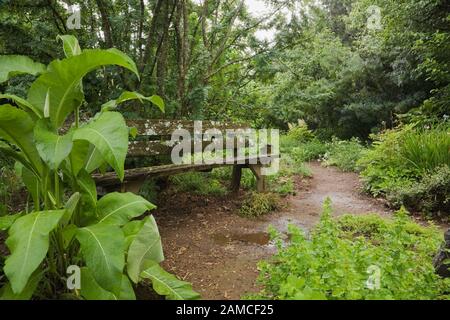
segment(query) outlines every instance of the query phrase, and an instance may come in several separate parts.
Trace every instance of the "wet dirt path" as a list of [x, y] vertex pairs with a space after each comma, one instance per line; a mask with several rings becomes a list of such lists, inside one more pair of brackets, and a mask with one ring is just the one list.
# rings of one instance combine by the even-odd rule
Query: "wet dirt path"
[[189, 195], [166, 195], [155, 214], [160, 230], [166, 255], [165, 267], [187, 281], [193, 283], [194, 289], [201, 293], [203, 299], [238, 299], [244, 294], [259, 291], [255, 281], [258, 274], [256, 262], [268, 258], [275, 252], [275, 248], [268, 242], [267, 228], [271, 225], [283, 232], [287, 230], [287, 225], [291, 223], [307, 230], [311, 229], [319, 219], [323, 201], [327, 196], [332, 199], [335, 215], [346, 213], [359, 214], [373, 212], [388, 216], [390, 212], [384, 205], [369, 197], [361, 194], [361, 186], [357, 174], [342, 172], [334, 168], [325, 168], [316, 163], [310, 163], [314, 178], [302, 181], [296, 195], [285, 199], [287, 206], [278, 212], [255, 219], [244, 218], [236, 215], [241, 199], [238, 197], [228, 196], [222, 199], [204, 197]]

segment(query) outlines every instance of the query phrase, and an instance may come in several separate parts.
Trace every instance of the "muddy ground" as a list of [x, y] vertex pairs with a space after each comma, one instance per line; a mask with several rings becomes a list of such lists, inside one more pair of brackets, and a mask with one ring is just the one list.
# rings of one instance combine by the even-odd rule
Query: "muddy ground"
[[259, 260], [269, 259], [276, 249], [269, 241], [267, 230], [270, 224], [282, 232], [286, 232], [287, 225], [291, 223], [309, 231], [318, 221], [324, 199], [329, 196], [332, 200], [335, 215], [346, 213], [360, 214], [371, 212], [386, 216], [391, 214], [390, 210], [380, 201], [362, 194], [358, 175], [354, 173], [344, 173], [335, 168], [325, 168], [316, 163], [310, 163], [313, 178], [300, 181], [296, 195], [286, 198], [286, 207], [280, 211], [258, 218], [245, 218], [238, 215], [238, 211], [243, 195], [225, 197], [220, 199], [186, 194], [177, 194], [163, 193], [158, 204], [159, 208], [154, 213], [159, 226], [166, 257], [164, 266], [181, 278], [193, 283], [194, 289], [201, 294], [203, 299], [238, 299], [244, 294], [259, 291], [255, 281], [258, 275], [257, 264]]

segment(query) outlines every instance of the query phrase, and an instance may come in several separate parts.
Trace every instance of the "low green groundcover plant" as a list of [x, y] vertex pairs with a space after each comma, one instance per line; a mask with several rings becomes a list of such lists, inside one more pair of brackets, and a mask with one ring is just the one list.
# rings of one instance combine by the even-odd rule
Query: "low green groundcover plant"
[[[99, 68], [110, 65], [120, 66], [139, 76], [134, 62], [125, 54], [115, 49], [101, 50], [81, 50], [77, 40], [71, 36], [61, 36], [66, 59], [52, 61], [47, 67], [24, 56], [0, 56], [0, 82], [19, 74], [32, 74], [38, 77], [29, 88], [27, 99], [9, 94], [0, 94], [0, 101], [9, 100], [9, 104], [0, 105], [0, 152], [16, 160], [15, 169], [30, 194], [32, 201], [23, 212], [12, 213], [0, 217], [0, 232], [7, 232], [6, 246], [9, 252], [6, 257], [0, 257], [0, 299], [47, 299], [51, 298], [90, 299], [135, 299], [134, 287], [143, 282], [149, 282], [157, 293], [171, 299], [193, 299], [198, 297], [189, 283], [180, 281], [160, 267], [159, 263], [164, 259], [159, 232], [154, 218], [150, 215], [143, 219], [135, 220], [156, 207], [140, 196], [129, 193], [110, 193], [98, 200], [96, 186], [91, 174], [95, 170], [109, 166], [114, 170], [121, 181], [124, 177], [124, 164], [127, 152], [130, 131], [122, 115], [115, 110], [120, 103], [130, 100], [148, 100], [163, 109], [164, 105], [158, 96], [145, 97], [135, 92], [125, 92], [117, 99], [105, 103], [99, 113], [83, 124], [80, 120], [80, 108], [86, 103], [83, 91], [83, 79], [86, 74]], [[76, 276], [79, 269], [80, 281], [68, 282], [69, 275]]]
[[359, 168], [357, 164], [358, 161], [366, 151], [366, 148], [362, 145], [358, 139], [344, 140], [339, 140], [333, 137], [332, 142], [328, 144], [328, 150], [324, 157], [324, 164], [327, 166], [335, 166], [339, 168], [344, 171], [359, 171]]
[[196, 194], [203, 195], [224, 196], [228, 191], [226, 187], [217, 179], [213, 177], [208, 173], [196, 172], [187, 172], [170, 177], [170, 181], [174, 184], [176, 192], [191, 192]]
[[272, 236], [278, 247], [278, 253], [269, 261], [259, 262], [260, 273], [259, 281], [265, 289], [250, 298], [276, 299], [447, 299], [450, 292], [450, 282], [436, 275], [432, 263], [432, 259], [442, 240], [442, 234], [434, 227], [423, 227], [411, 221], [404, 209], [398, 211], [393, 219], [385, 219], [375, 215], [358, 216], [346, 215], [338, 219], [333, 219], [330, 199], [325, 202], [320, 222], [312, 231], [309, 238], [298, 227], [289, 226], [290, 244], [284, 245], [278, 232], [271, 230]]
[[267, 193], [251, 192], [248, 196], [244, 201], [240, 209], [240, 214], [244, 216], [251, 217], [257, 217], [262, 215], [267, 214], [275, 210], [279, 207], [279, 198], [276, 194], [272, 193]]

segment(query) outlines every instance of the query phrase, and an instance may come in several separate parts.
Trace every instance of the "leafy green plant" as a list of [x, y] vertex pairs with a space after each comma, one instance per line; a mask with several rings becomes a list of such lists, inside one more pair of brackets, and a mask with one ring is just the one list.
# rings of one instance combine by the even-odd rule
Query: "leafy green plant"
[[[230, 166], [226, 167], [222, 167], [214, 169], [211, 173], [211, 178], [220, 180], [223, 184], [229, 183], [231, 180], [232, 172], [232, 168], [233, 167]], [[254, 175], [250, 169], [244, 169], [242, 170], [241, 181], [241, 187], [245, 190], [254, 190], [256, 187], [256, 179]]]
[[432, 129], [424, 130], [420, 129], [406, 130], [402, 138], [402, 143], [400, 146], [400, 155], [408, 164], [423, 173], [428, 173], [437, 167], [444, 165], [450, 166], [450, 129], [448, 125], [446, 126], [439, 126]]
[[411, 210], [422, 212], [430, 216], [437, 216], [443, 218], [449, 218], [450, 208], [450, 167], [445, 165], [444, 166], [437, 168], [433, 173], [427, 174], [419, 181], [404, 185], [400, 185], [394, 188], [392, 188], [387, 192], [386, 196], [390, 203], [397, 207], [404, 206]]
[[367, 190], [375, 195], [385, 195], [394, 206], [404, 205], [413, 210], [419, 210], [429, 214], [437, 214], [442, 216], [447, 210], [447, 199], [446, 195], [449, 178], [446, 173], [450, 159], [450, 136], [448, 132], [448, 125], [442, 125], [425, 130], [417, 128], [411, 124], [400, 129], [387, 131], [377, 136], [372, 148], [365, 152], [357, 164], [363, 169], [361, 174]]
[[335, 166], [345, 171], [359, 171], [359, 167], [357, 165], [357, 161], [361, 158], [364, 153], [366, 149], [361, 144], [358, 139], [344, 140], [340, 140], [333, 138], [331, 143], [328, 144], [328, 150], [324, 157], [324, 164], [328, 166]]
[[292, 157], [298, 162], [303, 162], [315, 160], [320, 159], [325, 155], [328, 150], [327, 144], [317, 139], [312, 140], [305, 143], [294, 146], [289, 152]]
[[[7, 280], [1, 288], [0, 298], [7, 299], [54, 298], [70, 295], [86, 299], [135, 299], [133, 284], [149, 280], [155, 291], [170, 298], [194, 298], [199, 296], [187, 284], [165, 274], [158, 265], [164, 258], [158, 228], [152, 215], [140, 220], [133, 220], [156, 207], [142, 197], [129, 193], [110, 193], [98, 200], [95, 182], [89, 174], [106, 164], [113, 168], [120, 180], [124, 179], [124, 163], [127, 152], [129, 130], [122, 115], [114, 110], [122, 98], [106, 104], [105, 108], [86, 123], [81, 123], [79, 118], [80, 108], [85, 104], [82, 78], [88, 73], [103, 66], [116, 65], [127, 69], [139, 77], [135, 64], [127, 55], [115, 49], [103, 50], [82, 50], [73, 36], [62, 36], [66, 59], [52, 61], [47, 67], [26, 57], [0, 56], [0, 80], [4, 81], [19, 73], [40, 74], [29, 89], [27, 98], [3, 94], [0, 98], [10, 100], [12, 104], [0, 105], [0, 136], [4, 141], [0, 143], [0, 151], [16, 160], [16, 170], [30, 193], [33, 203], [31, 211], [17, 213], [0, 218], [0, 226], [9, 233], [6, 243], [10, 253], [6, 258], [2, 267]], [[72, 264], [81, 267], [81, 290], [70, 291], [66, 285], [67, 271]], [[144, 99], [140, 94], [128, 92], [124, 94], [127, 99]], [[163, 109], [164, 105], [158, 97], [147, 98]]]
[[210, 177], [207, 173], [195, 172], [186, 172], [188, 173], [179, 174], [175, 176], [170, 177], [170, 180], [174, 185], [177, 192], [192, 192], [201, 195], [209, 195], [222, 196], [226, 194], [227, 190], [225, 186], [217, 179]]
[[253, 192], [245, 199], [240, 209], [240, 214], [244, 216], [251, 217], [255, 217], [267, 214], [279, 208], [279, 200], [278, 196], [272, 193], [261, 193]]
[[[322, 299], [445, 299], [450, 289], [450, 282], [441, 278], [435, 274], [432, 259], [442, 240], [442, 235], [437, 228], [420, 226], [408, 218], [404, 209], [397, 212], [394, 219], [384, 219], [376, 215], [360, 216], [347, 215], [338, 220], [332, 218], [331, 203], [329, 199], [325, 202], [320, 222], [312, 231], [309, 240], [302, 230], [293, 225], [289, 226], [290, 242], [285, 246], [281, 237], [275, 230], [270, 231], [278, 247], [278, 253], [269, 261], [264, 261], [259, 264], [260, 272], [259, 281], [264, 287], [260, 293], [250, 297], [266, 299], [297, 299], [301, 300]], [[368, 281], [373, 269], [379, 270], [379, 286], [371, 286]]]

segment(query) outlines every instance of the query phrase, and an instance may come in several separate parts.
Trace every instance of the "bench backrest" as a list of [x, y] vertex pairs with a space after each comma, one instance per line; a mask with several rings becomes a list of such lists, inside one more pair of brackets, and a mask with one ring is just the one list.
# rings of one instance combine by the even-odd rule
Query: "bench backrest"
[[[194, 121], [190, 120], [165, 120], [143, 119], [137, 120], [127, 120], [127, 125], [131, 128], [136, 128], [137, 134], [135, 139], [130, 139], [128, 154], [129, 158], [156, 156], [161, 156], [170, 155], [174, 146], [171, 142], [172, 135], [175, 130], [182, 129], [186, 130], [191, 134], [193, 144], [194, 130]], [[242, 132], [251, 128], [249, 125], [240, 123], [207, 121], [201, 121], [203, 134], [206, 130], [215, 129], [222, 131], [224, 142], [224, 150], [233, 145], [234, 150], [237, 146], [236, 139], [242, 139], [241, 135], [227, 135], [227, 130], [239, 130]], [[211, 140], [203, 141], [203, 149], [206, 145], [211, 144]], [[227, 144], [229, 139], [233, 139], [233, 143]], [[193, 153], [194, 148], [191, 148]]]

